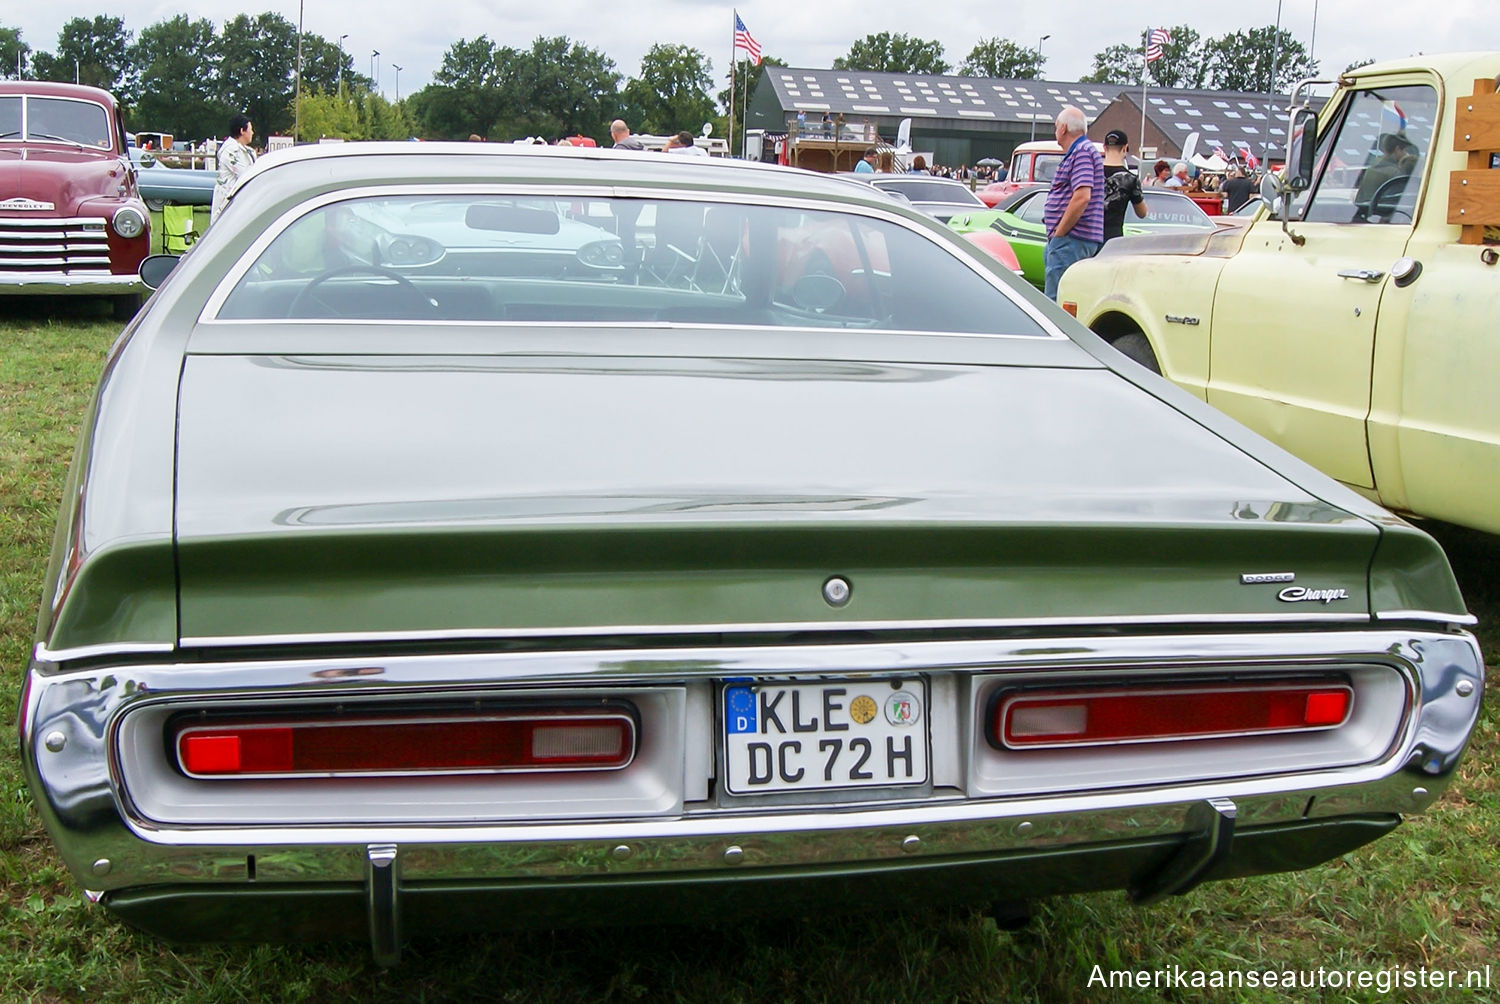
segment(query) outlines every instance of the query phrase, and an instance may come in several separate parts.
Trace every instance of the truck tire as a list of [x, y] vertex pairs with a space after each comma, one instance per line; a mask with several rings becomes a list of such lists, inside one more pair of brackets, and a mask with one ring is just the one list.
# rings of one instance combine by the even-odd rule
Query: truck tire
[[1161, 375], [1160, 366], [1149, 342], [1144, 335], [1138, 332], [1129, 332], [1118, 337], [1111, 342], [1111, 346], [1127, 358], [1156, 374]]

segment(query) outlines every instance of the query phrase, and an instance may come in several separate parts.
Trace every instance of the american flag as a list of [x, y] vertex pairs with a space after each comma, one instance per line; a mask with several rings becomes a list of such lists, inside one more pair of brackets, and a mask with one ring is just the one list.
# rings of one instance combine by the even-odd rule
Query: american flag
[[1163, 28], [1152, 29], [1149, 35], [1145, 58], [1148, 63], [1161, 58], [1164, 54], [1163, 46], [1171, 42], [1170, 32]]
[[738, 50], [743, 49], [754, 64], [759, 65], [761, 61], [761, 48], [759, 44], [750, 33], [737, 13], [735, 13], [734, 49]]

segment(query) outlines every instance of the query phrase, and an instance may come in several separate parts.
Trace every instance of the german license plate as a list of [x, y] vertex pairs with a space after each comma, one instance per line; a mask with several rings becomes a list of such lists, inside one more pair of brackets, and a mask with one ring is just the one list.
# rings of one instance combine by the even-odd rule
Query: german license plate
[[926, 784], [928, 777], [928, 720], [925, 681], [918, 677], [896, 680], [831, 681], [809, 684], [771, 683], [729, 684], [723, 690], [727, 790], [739, 794]]

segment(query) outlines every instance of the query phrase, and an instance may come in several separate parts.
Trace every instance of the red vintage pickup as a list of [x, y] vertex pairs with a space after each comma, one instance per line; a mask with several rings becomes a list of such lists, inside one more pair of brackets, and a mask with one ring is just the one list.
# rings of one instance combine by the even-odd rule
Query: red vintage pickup
[[112, 297], [117, 317], [133, 316], [145, 288], [138, 276], [140, 262], [149, 253], [149, 214], [139, 194], [135, 174], [126, 154], [126, 139], [118, 103], [108, 92], [90, 87], [39, 81], [0, 81], [0, 294], [95, 295]]

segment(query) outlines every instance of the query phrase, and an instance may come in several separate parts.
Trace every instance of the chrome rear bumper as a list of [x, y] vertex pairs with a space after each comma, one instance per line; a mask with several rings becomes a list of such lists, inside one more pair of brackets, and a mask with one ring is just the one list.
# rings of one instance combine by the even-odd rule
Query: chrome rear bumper
[[[244, 896], [248, 901], [289, 904], [333, 890], [365, 890], [377, 951], [387, 958], [399, 942], [400, 903], [412, 896], [434, 903], [447, 890], [589, 890], [616, 884], [639, 891], [765, 883], [790, 886], [881, 873], [961, 876], [976, 867], [988, 877], [980, 895], [998, 899], [1005, 888], [1032, 897], [1074, 890], [1069, 881], [1033, 870], [1037, 861], [1105, 861], [1087, 888], [1129, 888], [1140, 900], [1181, 891], [1205, 879], [1308, 866], [1363, 843], [1434, 800], [1451, 777], [1478, 713], [1483, 671], [1476, 643], [1467, 633], [1384, 629], [1351, 632], [826, 645], [800, 647], [633, 650], [625, 660], [616, 651], [111, 666], [86, 670], [34, 661], [22, 710], [23, 758], [39, 809], [72, 872], [95, 897], [148, 926], [177, 924], [206, 937], [221, 935], [191, 923], [199, 904]], [[724, 678], [893, 671], [924, 674], [934, 681], [987, 674], [1088, 673], [1102, 666], [1187, 665], [1209, 658], [1295, 668], [1344, 660], [1385, 664], [1410, 682], [1410, 708], [1393, 741], [1367, 763], [1256, 774], [1256, 764], [1207, 780], [1027, 794], [967, 792], [961, 763], [925, 797], [825, 805], [719, 802], [698, 788], [713, 771], [714, 713], [708, 685]], [[684, 760], [680, 788], [659, 807], [610, 818], [607, 805], [571, 818], [457, 818], [318, 822], [239, 818], [227, 823], [162, 823], [137, 810], [122, 770], [120, 719], [154, 706], [337, 694], [428, 695], [497, 686], [532, 691], [548, 686], [669, 692], [658, 714], [686, 720], [671, 740]], [[1331, 835], [1298, 850], [1305, 833]]]

